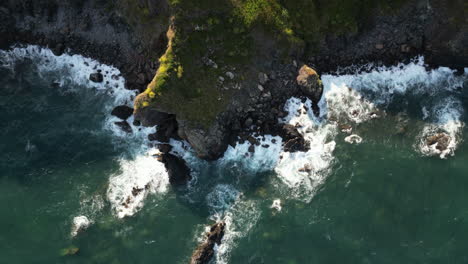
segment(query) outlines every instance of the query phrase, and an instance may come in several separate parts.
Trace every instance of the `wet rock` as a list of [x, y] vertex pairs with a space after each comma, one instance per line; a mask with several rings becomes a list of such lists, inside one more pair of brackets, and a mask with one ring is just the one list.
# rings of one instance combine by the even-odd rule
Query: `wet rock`
[[158, 148], [160, 152], [165, 153], [165, 154], [170, 152], [172, 150], [172, 146], [168, 144], [162, 144], [158, 145]]
[[305, 65], [300, 68], [299, 73], [296, 79], [298, 85], [301, 90], [305, 96], [309, 97], [314, 103], [319, 101], [323, 91], [323, 86], [318, 74], [315, 70]]
[[131, 132], [132, 134], [132, 129], [130, 125], [129, 126], [128, 122], [124, 121], [120, 121], [118, 122], [114, 122], [115, 126], [116, 125], [123, 131], [130, 134]]
[[190, 170], [183, 159], [171, 154], [166, 153], [161, 156], [161, 161], [164, 163], [169, 176], [169, 182], [173, 185], [181, 185], [185, 184], [192, 179], [191, 175], [190, 174]]
[[255, 151], [255, 146], [254, 145], [250, 145], [248, 149], [248, 150], [250, 153], [254, 153]]
[[90, 74], [89, 78], [92, 82], [99, 83], [103, 82], [103, 75], [99, 72], [94, 73]]
[[225, 232], [225, 223], [223, 222], [213, 224], [206, 236], [206, 241], [199, 245], [192, 255], [191, 259], [190, 264], [206, 264], [210, 262], [214, 255], [214, 249], [215, 245], [220, 245]]
[[309, 164], [305, 164], [304, 167], [303, 167], [298, 170], [299, 172], [303, 172], [310, 173], [313, 169], [311, 165]]
[[132, 190], [132, 195], [135, 197], [139, 195], [137, 194], [139, 194], [144, 190], [143, 188], [133, 187]]
[[112, 110], [111, 115], [115, 116], [123, 120], [125, 120], [133, 114], [133, 111], [134, 109], [125, 105], [121, 105], [116, 107]]
[[426, 139], [426, 143], [429, 147], [430, 146], [436, 145], [436, 149], [440, 151], [444, 151], [447, 149], [451, 139], [450, 136], [445, 133], [438, 133], [438, 134], [430, 136]]
[[303, 137], [294, 126], [289, 124], [284, 124], [280, 131], [280, 135], [283, 139], [284, 143], [283, 149], [287, 152], [307, 151], [311, 148], [309, 146]]

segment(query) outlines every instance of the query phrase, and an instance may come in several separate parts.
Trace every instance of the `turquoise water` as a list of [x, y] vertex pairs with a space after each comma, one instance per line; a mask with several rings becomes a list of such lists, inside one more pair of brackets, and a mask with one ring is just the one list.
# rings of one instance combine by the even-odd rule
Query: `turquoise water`
[[[54, 57], [48, 51], [31, 49], [0, 54], [0, 121], [2, 125], [0, 151], [0, 263], [187, 263], [208, 225], [221, 219], [228, 223], [228, 230], [213, 262], [222, 263], [467, 263], [468, 205], [468, 150], [466, 121], [467, 97], [463, 89], [466, 84], [466, 76], [456, 77], [447, 68], [428, 73], [420, 63], [353, 76], [324, 76], [325, 96], [321, 103], [322, 119], [314, 119], [308, 112], [285, 121], [300, 123], [313, 147], [313, 152], [299, 156], [289, 156], [279, 150], [279, 144], [272, 144], [269, 149], [257, 148], [254, 157], [245, 157], [246, 144], [229, 150], [221, 161], [208, 163], [199, 160], [189, 151], [183, 151], [178, 143], [173, 143], [190, 165], [194, 179], [187, 188], [173, 189], [167, 183], [166, 175], [157, 162], [145, 154], [152, 149], [144, 139], [147, 131], [141, 131], [131, 136], [120, 133], [113, 125], [109, 113], [113, 106], [130, 102], [133, 94], [122, 89], [122, 83], [110, 77], [116, 70], [81, 57]], [[155, 189], [145, 195], [140, 207], [136, 206], [120, 219], [118, 198], [113, 193], [124, 193], [140, 182], [150, 182]], [[431, 131], [442, 131], [453, 136], [453, 147], [444, 158], [420, 145]], [[94, 66], [109, 72], [109, 84], [96, 85], [85, 80]], [[93, 222], [87, 229], [72, 238], [71, 231], [73, 218], [82, 214]], [[352, 133], [362, 137], [362, 144], [350, 144], [345, 141], [347, 135], [331, 119], [353, 126]], [[62, 250], [71, 247], [80, 249], [74, 256], [62, 256]], [[306, 163], [311, 164], [312, 172], [308, 175], [297, 171]], [[280, 199], [281, 211], [271, 208], [273, 201]], [[302, 104], [293, 99], [289, 103], [290, 110]], [[374, 111], [379, 118], [369, 118]]]

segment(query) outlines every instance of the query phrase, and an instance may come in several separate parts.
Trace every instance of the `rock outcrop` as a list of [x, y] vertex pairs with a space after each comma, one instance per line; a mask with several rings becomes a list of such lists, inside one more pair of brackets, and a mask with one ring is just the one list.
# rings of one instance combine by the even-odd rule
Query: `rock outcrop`
[[163, 162], [168, 172], [169, 177], [169, 181], [173, 186], [181, 185], [185, 184], [192, 179], [190, 172], [190, 170], [187, 166], [184, 160], [176, 156], [169, 153], [163, 153], [161, 156], [161, 162]]
[[450, 136], [445, 133], [440, 133], [433, 135], [426, 138], [426, 144], [429, 146], [434, 146], [435, 144], [435, 148], [440, 151], [445, 151], [448, 147], [451, 140]]
[[[468, 29], [464, 12], [464, 1], [431, 0], [424, 2], [413, 0], [404, 1], [391, 12], [369, 7], [368, 16], [345, 23], [355, 28], [335, 28], [333, 32], [319, 30], [305, 37], [288, 36], [296, 42], [283, 45], [287, 40], [262, 27], [261, 21], [255, 21], [257, 26], [240, 30], [231, 27], [222, 20], [227, 14], [215, 9], [209, 16], [220, 14], [214, 19], [207, 17], [207, 11], [190, 5], [191, 1], [177, 1], [157, 0], [135, 1], [54, 0], [42, 1], [20, 0], [0, 1], [0, 48], [5, 49], [16, 43], [36, 44], [49, 47], [57, 56], [65, 52], [78, 53], [117, 67], [122, 73], [128, 89], [145, 90], [158, 69], [162, 72], [168, 93], [164, 94], [162, 89], [148, 95], [148, 99], [162, 96], [166, 105], [155, 103], [150, 106], [135, 110], [135, 123], [159, 128], [153, 139], [163, 142], [178, 136], [189, 142], [201, 159], [217, 159], [223, 154], [229, 142], [240, 133], [272, 133], [279, 117], [284, 117], [283, 105], [286, 99], [292, 96], [307, 96], [314, 102], [319, 101], [322, 91], [321, 84], [314, 68], [324, 72], [334, 71], [340, 66], [372, 62], [389, 64], [410, 59], [418, 55], [424, 55], [428, 64], [432, 67], [443, 65], [461, 70], [468, 64]], [[169, 37], [167, 33], [180, 34], [179, 40], [188, 40], [179, 49], [169, 49]], [[301, 140], [297, 136], [285, 145], [292, 150], [300, 150]], [[116, 124], [129, 133], [132, 128], [123, 120]], [[212, 21], [193, 29], [195, 21]], [[98, 72], [91, 75], [92, 81], [102, 81]], [[174, 60], [179, 56], [188, 56], [182, 64]], [[291, 28], [300, 30], [303, 26], [291, 24]], [[226, 63], [240, 59], [240, 64]], [[190, 47], [200, 48], [195, 52], [191, 52]], [[318, 111], [314, 103], [314, 114]], [[326, 27], [331, 21], [324, 21]], [[326, 12], [325, 8], [316, 12]], [[228, 51], [233, 45], [237, 48]], [[219, 19], [219, 23], [210, 23]], [[285, 32], [289, 27], [279, 31]], [[281, 4], [287, 10], [288, 6]]]
[[123, 120], [125, 120], [129, 118], [133, 113], [133, 108], [129, 107], [125, 105], [121, 105], [116, 107], [112, 110], [111, 115], [115, 116]]
[[309, 144], [306, 142], [304, 138], [293, 125], [288, 124], [284, 124], [286, 125], [283, 125], [281, 130], [281, 134], [280, 134], [283, 139], [284, 143], [283, 147], [284, 151], [289, 152], [308, 151], [310, 148]]
[[317, 102], [319, 101], [322, 95], [323, 90], [323, 86], [319, 76], [315, 70], [306, 65], [305, 65], [300, 68], [299, 73], [296, 79], [298, 85], [299, 85], [300, 89], [305, 96], [309, 97], [312, 101]]
[[209, 231], [206, 236], [206, 241], [199, 245], [192, 255], [190, 262], [190, 264], [206, 264], [210, 262], [214, 255], [214, 249], [215, 245], [220, 245], [225, 231], [225, 226], [226, 226], [224, 222], [219, 222], [212, 225]]

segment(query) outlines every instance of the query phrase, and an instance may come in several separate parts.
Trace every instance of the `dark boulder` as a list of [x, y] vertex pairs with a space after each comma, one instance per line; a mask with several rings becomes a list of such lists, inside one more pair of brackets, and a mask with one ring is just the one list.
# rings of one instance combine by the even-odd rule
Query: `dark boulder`
[[131, 132], [132, 134], [132, 129], [130, 125], [129, 126], [128, 122], [124, 121], [119, 121], [121, 122], [114, 122], [114, 124], [118, 126], [118, 127], [122, 129], [122, 131], [123, 131], [130, 134]]
[[187, 166], [184, 160], [174, 155], [167, 153], [161, 155], [161, 161], [164, 163], [169, 175], [169, 180], [172, 185], [181, 185], [185, 184], [192, 179], [191, 175], [190, 174], [190, 170]]
[[284, 124], [286, 125], [283, 125], [280, 131], [280, 135], [283, 139], [284, 143], [283, 149], [287, 152], [307, 151], [311, 148], [310, 147], [307, 143], [303, 137], [294, 126], [289, 124]]
[[111, 115], [115, 116], [123, 120], [125, 120], [133, 114], [133, 108], [129, 107], [125, 105], [121, 105], [116, 107], [112, 110]]
[[225, 222], [219, 222], [211, 226], [210, 230], [207, 234], [206, 241], [199, 245], [192, 255], [191, 259], [190, 264], [206, 264], [210, 262], [214, 255], [214, 248], [216, 244], [220, 245], [225, 232]]
[[89, 78], [92, 82], [99, 83], [103, 82], [103, 75], [99, 72], [94, 73], [90, 74]]

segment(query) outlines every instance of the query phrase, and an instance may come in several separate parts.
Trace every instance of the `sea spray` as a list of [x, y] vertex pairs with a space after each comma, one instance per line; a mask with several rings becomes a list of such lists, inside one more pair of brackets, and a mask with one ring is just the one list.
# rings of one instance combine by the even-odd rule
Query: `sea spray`
[[[43, 78], [51, 79], [63, 94], [72, 93], [78, 93], [84, 89], [91, 89], [100, 94], [106, 94], [109, 99], [102, 106], [105, 112], [109, 113], [102, 126], [114, 136], [113, 140], [116, 145], [125, 145], [128, 149], [129, 155], [123, 155], [119, 160], [120, 170], [110, 177], [107, 197], [113, 210], [119, 218], [132, 215], [141, 208], [147, 195], [153, 193], [162, 193], [167, 190], [168, 178], [164, 165], [151, 155], [151, 151], [158, 151], [152, 147], [147, 138], [148, 134], [153, 133], [155, 128], [138, 127], [133, 125], [133, 116], [127, 120], [132, 130], [131, 135], [125, 132], [114, 123], [121, 119], [110, 115], [113, 108], [119, 105], [127, 105], [131, 107], [137, 92], [125, 89], [125, 80], [118, 69], [112, 66], [102, 64], [95, 60], [78, 55], [63, 54], [59, 56], [54, 55], [50, 49], [31, 45], [23, 47], [16, 47], [9, 51], [0, 51], [2, 67], [10, 68], [13, 74], [18, 64], [28, 60], [33, 61], [39, 75]], [[93, 198], [85, 197], [80, 200], [81, 209], [79, 209], [92, 217], [103, 208], [100, 195], [94, 195]], [[103, 76], [103, 81], [98, 83], [90, 81], [89, 75], [99, 71]]]

